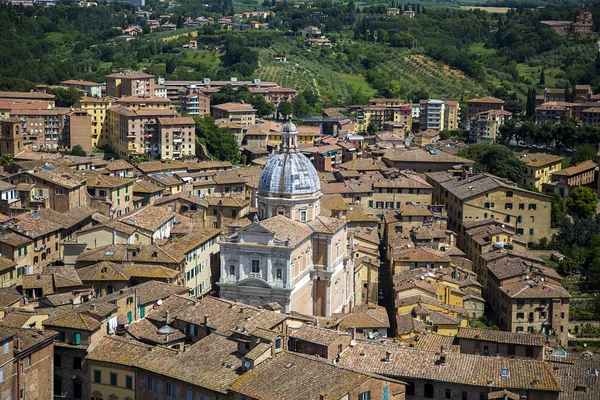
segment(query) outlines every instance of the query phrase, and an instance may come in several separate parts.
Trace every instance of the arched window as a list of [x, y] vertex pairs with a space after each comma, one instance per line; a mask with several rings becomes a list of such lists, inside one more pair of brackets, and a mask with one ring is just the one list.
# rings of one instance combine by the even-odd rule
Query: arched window
[[405, 394], [408, 396], [414, 396], [415, 394], [415, 386], [414, 382], [412, 382], [408, 381], [406, 386], [406, 390]]
[[276, 270], [276, 278], [280, 280], [282, 279], [282, 268], [281, 270], [280, 268]]
[[230, 265], [229, 270], [229, 275], [234, 276], [235, 276], [235, 267], [234, 265]]
[[430, 399], [434, 398], [434, 388], [432, 384], [425, 384], [424, 387], [424, 398], [430, 398]]

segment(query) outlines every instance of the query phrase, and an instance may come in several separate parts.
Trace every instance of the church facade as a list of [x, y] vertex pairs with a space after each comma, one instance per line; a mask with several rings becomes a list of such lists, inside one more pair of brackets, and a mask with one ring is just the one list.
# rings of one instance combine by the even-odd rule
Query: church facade
[[221, 241], [221, 277], [218, 283], [221, 297], [253, 305], [262, 305], [272, 302], [280, 303], [283, 312], [293, 311], [308, 315], [328, 316], [336, 312], [346, 312], [352, 309], [354, 301], [353, 274], [353, 261], [349, 251], [347, 226], [344, 220], [319, 215], [321, 192], [318, 174], [311, 162], [298, 150], [297, 131], [293, 123], [289, 122], [282, 127], [282, 145], [280, 151], [269, 160], [260, 177], [258, 197], [258, 215], [254, 222]]

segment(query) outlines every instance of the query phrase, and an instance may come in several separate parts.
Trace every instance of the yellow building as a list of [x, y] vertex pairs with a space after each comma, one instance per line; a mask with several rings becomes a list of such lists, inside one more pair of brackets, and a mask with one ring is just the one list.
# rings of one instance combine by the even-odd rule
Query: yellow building
[[114, 99], [110, 97], [98, 98], [86, 96], [76, 102], [75, 107], [87, 111], [92, 118], [92, 146], [94, 147], [103, 146], [109, 143], [109, 127], [106, 119], [107, 115], [107, 110], [113, 106]]
[[551, 238], [550, 216], [551, 210], [551, 197], [542, 194], [522, 189], [513, 183], [496, 177], [488, 173], [470, 174], [465, 173], [458, 179], [446, 172], [434, 172], [426, 174], [428, 182], [434, 187], [433, 196], [433, 204], [444, 204], [448, 215], [448, 228], [461, 235], [464, 223], [488, 219], [515, 226], [517, 235], [520, 235], [525, 242], [538, 242], [542, 237]]
[[443, 130], [448, 130], [450, 131], [459, 129], [458, 127], [459, 103], [456, 101], [444, 101], [444, 106], [445, 104], [443, 116], [444, 121], [443, 126]]
[[544, 183], [551, 183], [551, 175], [556, 172], [561, 170], [563, 158], [545, 153], [532, 153], [530, 154], [526, 154], [521, 157], [521, 160], [528, 166], [523, 180], [523, 184], [532, 186], [537, 190], [541, 191]]
[[221, 233], [221, 229], [202, 229], [194, 232], [184, 237], [175, 239], [163, 249], [175, 258], [184, 260], [185, 283], [190, 290], [190, 295], [200, 297], [210, 292], [216, 279], [212, 272], [218, 270], [220, 266], [219, 253], [219, 238]]
[[153, 347], [135, 340], [114, 336], [104, 336], [89, 354], [86, 359], [88, 363], [89, 379], [89, 385], [88, 392], [92, 399], [136, 399], [136, 372], [134, 366], [134, 362], [147, 354]]

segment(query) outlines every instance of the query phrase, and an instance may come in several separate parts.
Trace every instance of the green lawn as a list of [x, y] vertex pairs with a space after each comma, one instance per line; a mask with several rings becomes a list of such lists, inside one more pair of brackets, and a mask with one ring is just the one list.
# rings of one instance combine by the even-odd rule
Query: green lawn
[[471, 46], [470, 50], [474, 53], [478, 55], [486, 55], [491, 54], [495, 52], [495, 50], [491, 48], [485, 48], [485, 43], [483, 42], [478, 42], [480, 43], [475, 43]]
[[184, 50], [183, 53], [185, 56], [182, 63], [190, 63], [195, 64], [200, 63], [205, 65], [210, 68], [214, 67], [218, 67], [220, 63], [220, 58], [216, 55], [207, 51], [203, 50]]
[[365, 77], [361, 75], [355, 75], [340, 73], [343, 80], [348, 84], [355, 90], [357, 89], [363, 92], [367, 93], [371, 96], [375, 95], [375, 90], [366, 82]]
[[[538, 84], [542, 67], [538, 66], [532, 67], [526, 64], [521, 63], [516, 65], [519, 73], [519, 76], [529, 80], [534, 85]], [[545, 68], [545, 87], [553, 87], [562, 72], [559, 68]]]

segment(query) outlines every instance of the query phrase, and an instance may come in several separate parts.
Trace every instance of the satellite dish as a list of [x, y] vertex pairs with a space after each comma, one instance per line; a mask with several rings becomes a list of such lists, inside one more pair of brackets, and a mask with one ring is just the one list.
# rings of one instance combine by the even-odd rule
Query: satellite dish
[[245, 361], [244, 363], [244, 367], [247, 369], [249, 369], [251, 365], [252, 364], [248, 361]]
[[159, 299], [156, 304], [159, 306], [161, 306], [163, 302], [162, 299]]

